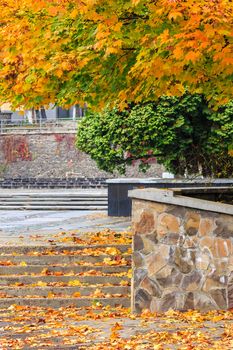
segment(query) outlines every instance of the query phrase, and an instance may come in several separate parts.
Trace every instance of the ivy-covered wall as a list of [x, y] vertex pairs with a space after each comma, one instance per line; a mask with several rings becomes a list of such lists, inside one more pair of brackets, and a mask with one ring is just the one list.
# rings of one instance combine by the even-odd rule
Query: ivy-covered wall
[[[0, 138], [0, 178], [16, 178], [20, 177], [45, 178], [51, 178], [80, 177], [84, 176], [89, 177], [109, 177], [120, 176], [117, 172], [113, 175], [98, 169], [95, 162], [86, 154], [76, 149], [75, 144], [75, 134], [32, 134], [30, 135], [2, 135]], [[161, 166], [154, 163], [150, 170], [147, 174], [139, 173], [137, 165], [129, 167], [125, 176], [130, 177], [156, 177], [161, 176], [163, 170]]]

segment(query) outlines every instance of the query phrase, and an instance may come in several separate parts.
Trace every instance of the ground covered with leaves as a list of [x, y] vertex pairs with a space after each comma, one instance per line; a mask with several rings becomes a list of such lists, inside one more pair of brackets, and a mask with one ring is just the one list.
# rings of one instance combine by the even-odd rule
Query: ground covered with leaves
[[[163, 314], [151, 313], [146, 309], [142, 315], [133, 315], [128, 307], [108, 305], [103, 301], [114, 299], [114, 295], [104, 293], [105, 288], [122, 288], [122, 292], [118, 296], [118, 300], [129, 300], [130, 296], [126, 292], [128, 291], [131, 272], [129, 263], [131, 236], [128, 232], [118, 233], [107, 230], [106, 231], [82, 235], [76, 232], [68, 234], [63, 232], [48, 238], [32, 235], [30, 244], [37, 245], [38, 249], [33, 252], [30, 247], [23, 251], [23, 256], [20, 252], [10, 253], [11, 248], [5, 248], [5, 255], [1, 255], [1, 275], [4, 275], [3, 269], [19, 269], [24, 282], [20, 285], [9, 284], [8, 289], [14, 288], [18, 290], [35, 288], [41, 292], [45, 290], [47, 294], [40, 294], [41, 300], [60, 300], [64, 295], [48, 294], [49, 283], [47, 279], [52, 277], [66, 279], [58, 286], [68, 292], [69, 288], [77, 288], [76, 294], [67, 294], [67, 298], [78, 301], [76, 305], [65, 306], [57, 308], [35, 304], [38, 299], [33, 293], [30, 297], [33, 301], [31, 305], [19, 305], [12, 299], [12, 305], [0, 308], [0, 350], [16, 349], [31, 349], [82, 350], [89, 349], [94, 350], [148, 349], [213, 350], [233, 349], [233, 310], [223, 311], [214, 311], [204, 314], [194, 310], [179, 312], [171, 310]], [[58, 254], [55, 248], [60, 250], [58, 259], [62, 259], [68, 254], [72, 263], [65, 265], [59, 264], [52, 266], [32, 266], [39, 270], [33, 275], [26, 270], [30, 268], [28, 262], [31, 257], [45, 259], [49, 256], [53, 258]], [[88, 298], [92, 301], [90, 305], [79, 306], [85, 296], [82, 291], [86, 288], [93, 289], [93, 293]], [[102, 278], [103, 282], [94, 286], [85, 284], [81, 278], [91, 277]], [[85, 256], [89, 258], [81, 265], [72, 260], [78, 256], [85, 260]], [[111, 286], [110, 274], [112, 278], [120, 278], [119, 287], [113, 282]], [[27, 280], [28, 276], [36, 280], [36, 286], [32, 286]], [[112, 269], [122, 268], [122, 272], [107, 274]], [[94, 256], [97, 262], [94, 268], [89, 256]], [[40, 248], [42, 243], [51, 247], [41, 251]], [[64, 243], [67, 247], [68, 251], [61, 250]], [[82, 246], [81, 250], [72, 250], [76, 246]], [[7, 297], [0, 295], [0, 300]], [[104, 244], [110, 246], [103, 248]], [[122, 293], [125, 287], [126, 293]], [[27, 292], [24, 298], [28, 298]]]
[[146, 311], [140, 316], [132, 315], [129, 309], [104, 307], [79, 308], [71, 307], [56, 309], [13, 305], [5, 310], [1, 310], [1, 328], [0, 344], [2, 350], [15, 349], [59, 349], [91, 349], [95, 350], [114, 349], [176, 349], [189, 350], [213, 349], [220, 350], [233, 348], [233, 311], [213, 312], [203, 315], [196, 311], [190, 311], [183, 313], [172, 311], [162, 314], [152, 314]]

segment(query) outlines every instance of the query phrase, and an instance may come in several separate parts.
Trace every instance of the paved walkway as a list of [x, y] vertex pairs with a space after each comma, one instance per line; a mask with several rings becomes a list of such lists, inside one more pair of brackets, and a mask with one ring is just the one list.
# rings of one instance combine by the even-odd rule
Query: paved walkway
[[107, 212], [103, 211], [76, 211], [72, 210], [62, 211], [42, 211], [28, 210], [20, 211], [14, 210], [12, 211], [0, 211], [0, 243], [6, 242], [13, 242], [18, 236], [22, 236], [26, 237], [32, 235], [43, 235], [47, 236], [51, 234], [63, 231], [79, 230], [81, 232], [99, 231], [105, 228], [110, 228], [116, 231], [123, 231], [129, 228], [131, 224], [130, 218], [120, 217], [108, 217]]
[[[97, 310], [92, 309], [86, 310], [78, 310], [74, 308], [65, 308], [55, 311], [51, 309], [24, 308], [16, 306], [0, 310], [0, 350], [17, 349], [61, 350], [92, 349], [96, 350], [137, 349], [157, 350], [168, 349], [186, 350], [190, 349], [227, 350], [233, 349], [232, 328], [233, 312], [231, 311], [222, 314], [214, 313], [206, 317], [189, 311], [186, 315], [169, 312], [165, 315], [159, 315], [136, 317], [123, 310], [112, 310], [101, 308]], [[12, 243], [30, 244], [30, 235], [41, 235], [38, 244], [46, 238], [47, 240], [59, 231], [73, 230], [82, 232], [99, 231], [105, 228], [110, 228], [117, 231], [126, 230], [130, 225], [130, 218], [120, 218], [108, 217], [106, 212], [74, 211], [0, 211], [0, 244]], [[16, 238], [23, 235], [24, 239]], [[35, 239], [31, 243], [35, 246]]]
[[232, 329], [232, 313], [215, 313], [203, 316], [194, 312], [182, 313], [169, 312], [163, 315], [155, 315], [144, 317], [120, 316], [121, 310], [103, 311], [99, 314], [91, 310], [80, 314], [80, 310], [71, 308], [56, 310], [45, 310], [33, 308], [25, 310], [13, 305], [10, 309], [0, 311], [1, 318], [0, 325], [0, 349], [6, 350], [10, 349], [67, 350], [107, 350], [212, 350], [232, 350], [233, 346]]

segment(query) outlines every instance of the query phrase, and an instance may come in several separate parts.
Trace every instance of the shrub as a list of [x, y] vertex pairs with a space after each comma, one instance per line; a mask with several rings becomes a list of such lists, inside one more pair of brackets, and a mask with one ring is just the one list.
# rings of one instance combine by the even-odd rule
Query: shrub
[[199, 174], [204, 176], [229, 177], [233, 175], [233, 160], [232, 156], [233, 134], [233, 101], [215, 111], [209, 108], [207, 102], [201, 94], [191, 95], [187, 93], [181, 97], [162, 97], [158, 102], [149, 102], [144, 104], [132, 105], [122, 111], [115, 108], [111, 110], [106, 109], [101, 114], [90, 113], [79, 123], [77, 138], [77, 147], [88, 154], [96, 161], [99, 168], [111, 172], [116, 169], [124, 174], [126, 166], [131, 164], [136, 160], [140, 160], [140, 169], [145, 172], [150, 165], [151, 160], [156, 157], [158, 162], [163, 164], [167, 170], [181, 176]]

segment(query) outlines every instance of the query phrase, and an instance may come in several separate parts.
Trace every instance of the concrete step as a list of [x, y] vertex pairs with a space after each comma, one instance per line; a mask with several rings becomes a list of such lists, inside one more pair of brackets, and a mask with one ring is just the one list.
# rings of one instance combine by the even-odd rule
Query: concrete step
[[0, 194], [0, 210], [107, 210], [108, 203], [106, 190], [94, 191], [89, 190], [85, 191], [76, 191], [78, 190], [70, 191], [42, 191], [31, 192], [33, 191], [25, 191], [21, 192], [17, 191], [10, 191], [4, 192]]
[[1, 196], [0, 194], [0, 201], [32, 201], [36, 200], [41, 201], [45, 201], [49, 200], [54, 201], [79, 201], [88, 200], [93, 201], [91, 200], [105, 201], [107, 200], [107, 196], [84, 195], [76, 195], [72, 196], [68, 195], [54, 196], [50, 195], [44, 196], [36, 196], [38, 195], [30, 196], [18, 196], [14, 195], [8, 196]]
[[34, 196], [36, 197], [8, 197], [4, 198], [0, 197], [0, 201], [3, 202], [34, 202], [32, 201], [44, 202], [48, 201], [55, 202], [72, 202], [70, 203], [76, 202], [89, 201], [87, 202], [96, 201], [105, 202], [107, 201], [107, 197], [103, 196], [99, 197], [92, 197], [84, 196], [78, 197], [80, 196], [74, 197], [70, 197], [66, 196], [62, 197], [50, 197], [52, 196], [44, 197], [40, 197]]
[[[81, 250], [88, 249], [95, 251], [95, 249], [102, 249], [115, 248], [121, 252], [124, 253], [128, 251], [131, 247], [131, 245], [127, 244], [115, 245], [117, 244], [101, 244], [91, 245], [87, 244], [87, 245], [74, 244], [75, 243], [68, 245], [63, 244], [49, 245], [48, 244], [42, 245], [13, 246], [13, 245], [10, 246], [0, 245], [0, 261], [1, 259], [1, 254], [6, 255], [6, 254], [10, 254], [14, 255], [17, 254], [21, 254], [25, 255], [26, 254], [35, 255], [38, 253], [43, 253], [48, 252], [50, 255], [52, 251], [53, 253], [54, 254], [59, 254], [63, 252], [68, 252], [70, 253]], [[64, 237], [66, 237], [65, 234]], [[74, 239], [75, 241], [75, 236]]]
[[[121, 305], [124, 307], [130, 307], [130, 277], [128, 273], [131, 266], [131, 244], [86, 244], [78, 237], [74, 236], [74, 242], [64, 243], [44, 244], [40, 242], [36, 243], [31, 242], [29, 245], [0, 245], [0, 308], [6, 308], [13, 304], [29, 306], [35, 306], [56, 308], [65, 307], [72, 305], [80, 308], [91, 307], [95, 304], [108, 305], [114, 307]], [[116, 234], [112, 242], [114, 243], [122, 235]]]
[[32, 190], [24, 191], [20, 191], [16, 189], [12, 190], [7, 190], [1, 189], [0, 198], [9, 198], [11, 197], [15, 198], [19, 197], [28, 198], [32, 198], [36, 197], [41, 198], [45, 197], [46, 198], [55, 198], [60, 197], [65, 198], [63, 197], [72, 198], [99, 198], [104, 197], [102, 198], [107, 198], [107, 190], [95, 190], [91, 189], [81, 190], [74, 189], [70, 190], [66, 189], [62, 190], [38, 190], [36, 191]]
[[96, 303], [99, 303], [104, 306], [110, 306], [115, 307], [120, 305], [124, 307], [130, 307], [130, 297], [114, 298], [115, 297], [107, 298], [95, 298], [97, 299], [91, 298], [64, 298], [60, 297], [56, 298], [22, 298], [0, 298], [0, 308], [4, 309], [9, 307], [14, 304], [19, 305], [31, 306], [48, 307], [54, 308], [67, 307], [70, 305], [81, 308], [82, 307], [87, 307], [91, 306]]
[[30, 200], [16, 200], [11, 199], [5, 200], [0, 199], [0, 205], [39, 205], [37, 206], [44, 205], [94, 205], [105, 205], [107, 204], [107, 200], [103, 199], [99, 200], [100, 199], [86, 199], [74, 200], [60, 199], [52, 200], [49, 198], [45, 200], [41, 200], [37, 198], [36, 199]]
[[21, 199], [26, 200], [31, 199], [38, 198], [42, 200], [45, 200], [49, 198], [56, 200], [57, 199], [62, 199], [66, 198], [68, 200], [85, 199], [83, 198], [94, 199], [107, 199], [107, 194], [95, 193], [74, 193], [76, 192], [68, 193], [41, 193], [21, 194], [17, 194], [13, 192], [12, 193], [6, 194], [0, 194], [0, 199]]
[[79, 205], [74, 206], [74, 205], [65, 206], [61, 205], [61, 206], [58, 205], [54, 206], [56, 205], [46, 206], [48, 205], [42, 206], [27, 205], [23, 205], [15, 206], [17, 205], [12, 206], [6, 205], [2, 205], [1, 207], [0, 205], [0, 210], [94, 210], [107, 210], [108, 207], [103, 205], [99, 206], [95, 205], [91, 205], [87, 206], [83, 205], [77, 206]]
[[[63, 265], [65, 264], [69, 266], [82, 263], [86, 263], [94, 268], [94, 264], [102, 264], [105, 259], [110, 259], [114, 262], [114, 256], [104, 255], [97, 256], [81, 255], [73, 255], [75, 256], [67, 255], [52, 255], [34, 256], [30, 256], [24, 255], [20, 256], [0, 255], [0, 265], [4, 266], [4, 264], [9, 266], [11, 264], [6, 264], [6, 262], [11, 262], [14, 264], [18, 265], [23, 262], [29, 265], [43, 265], [50, 266], [55, 264], [58, 265]], [[130, 263], [131, 259], [131, 255], [124, 255], [125, 260], [126, 260]], [[110, 265], [109, 263], [105, 265]]]
[[[89, 271], [96, 271], [102, 273], [111, 275], [112, 274], [123, 273], [128, 271], [129, 270], [129, 266], [95, 266], [92, 268], [89, 266], [58, 266], [60, 267], [52, 266], [48, 266], [47, 269], [51, 274], [55, 272], [61, 272], [62, 274], [66, 274], [72, 272], [77, 275], [81, 273], [85, 273]], [[37, 274], [41, 274], [42, 272], [45, 268], [44, 266], [36, 265], [27, 266], [0, 266], [0, 276], [11, 275]]]
[[130, 293], [130, 286], [105, 286], [101, 287], [93, 286], [88, 287], [28, 287], [24, 288], [20, 287], [10, 287], [4, 288], [0, 287], [0, 293], [6, 293], [7, 297], [26, 297], [35, 296], [48, 297], [49, 292], [56, 295], [60, 293], [63, 297], [66, 296], [71, 296], [75, 293], [80, 293], [80, 297], [89, 296], [95, 292], [97, 288], [106, 295], [109, 294], [117, 294], [126, 295]]
[[14, 275], [9, 276], [0, 276], [0, 286], [8, 286], [16, 284], [21, 284], [25, 285], [32, 284], [38, 284], [38, 282], [51, 283], [62, 282], [66, 284], [70, 282], [77, 281], [77, 280], [82, 284], [92, 284], [90, 285], [99, 284], [104, 284], [108, 283], [114, 285], [119, 285], [121, 281], [129, 281], [129, 278], [126, 276], [121, 277], [111, 276], [55, 276], [50, 276], [38, 275], [34, 276], [30, 275], [28, 276]]

